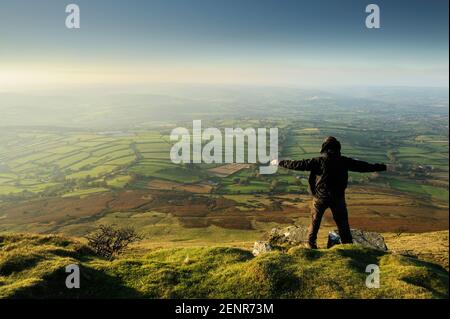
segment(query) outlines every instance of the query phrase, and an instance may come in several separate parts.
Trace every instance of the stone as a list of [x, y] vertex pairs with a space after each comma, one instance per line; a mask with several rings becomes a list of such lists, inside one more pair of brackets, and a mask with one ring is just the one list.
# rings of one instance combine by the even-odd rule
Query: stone
[[342, 244], [341, 243], [341, 242], [339, 234], [335, 231], [330, 231], [328, 235], [328, 236], [327, 248], [330, 248], [336, 245]]
[[[355, 229], [351, 229], [351, 233], [353, 238], [353, 243], [359, 245], [383, 251], [387, 251], [388, 249], [385, 242], [384, 237], [380, 234], [376, 232], [369, 232]], [[327, 248], [330, 248], [338, 244], [341, 244], [339, 233], [336, 229], [335, 231], [329, 232]]]
[[300, 226], [290, 226], [283, 228], [275, 228], [271, 230], [269, 237], [269, 243], [273, 245], [290, 245], [294, 246], [306, 244], [308, 241], [308, 230], [306, 227], [299, 225]]
[[273, 250], [273, 248], [271, 244], [263, 241], [256, 241], [254, 244], [253, 250], [252, 252], [254, 256], [257, 256], [263, 253], [266, 253]]

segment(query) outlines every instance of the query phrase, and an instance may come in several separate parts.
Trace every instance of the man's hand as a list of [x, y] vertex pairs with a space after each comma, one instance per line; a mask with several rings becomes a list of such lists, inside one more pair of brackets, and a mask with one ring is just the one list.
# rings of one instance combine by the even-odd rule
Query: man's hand
[[271, 166], [278, 166], [279, 162], [279, 160], [277, 159], [273, 159], [270, 163]]

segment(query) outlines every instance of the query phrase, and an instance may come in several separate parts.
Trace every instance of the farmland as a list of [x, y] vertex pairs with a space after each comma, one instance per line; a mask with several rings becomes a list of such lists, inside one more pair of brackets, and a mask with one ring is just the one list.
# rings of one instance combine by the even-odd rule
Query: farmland
[[[307, 224], [309, 220], [309, 200], [306, 172], [293, 172], [281, 169], [275, 175], [260, 175], [256, 165], [229, 164], [219, 165], [210, 164], [180, 165], [174, 164], [168, 159], [171, 146], [166, 132], [146, 130], [116, 134], [67, 132], [61, 133], [38, 132], [30, 133], [18, 132], [13, 143], [4, 139], [0, 193], [2, 212], [0, 219], [0, 231], [57, 232], [81, 237], [103, 222], [134, 226], [144, 232], [147, 238], [158, 238], [158, 243], [201, 242], [249, 242], [278, 224], [301, 223]], [[370, 161], [376, 161], [396, 164], [396, 172], [365, 174], [351, 173], [348, 197], [352, 226], [379, 231], [411, 231], [416, 232], [445, 229], [448, 225], [448, 182], [443, 159], [448, 156], [447, 145], [441, 142], [436, 145], [429, 141], [412, 137], [406, 142], [384, 146], [382, 140], [376, 141], [371, 148], [365, 143], [344, 143], [343, 150], [347, 155]], [[282, 145], [282, 158], [307, 158], [316, 156], [322, 140], [333, 129], [324, 127], [297, 129], [299, 123], [292, 123], [285, 128], [287, 137]], [[326, 214], [324, 231], [334, 228], [332, 218]], [[339, 132], [345, 138], [347, 131], [341, 128]], [[444, 135], [434, 140], [444, 140]]]
[[[89, 127], [25, 126], [0, 126], [0, 232], [60, 233], [73, 236], [84, 236], [97, 226], [106, 223], [134, 226], [156, 245], [165, 245], [229, 243], [235, 245], [247, 245], [275, 226], [295, 223], [308, 224], [309, 217], [308, 173], [280, 169], [274, 175], [261, 175], [256, 164], [188, 164], [175, 164], [170, 159], [170, 132], [176, 126], [191, 128], [192, 118], [140, 122], [138, 118], [146, 118], [136, 110], [128, 114], [135, 122], [126, 125], [118, 120], [117, 128], [98, 124]], [[383, 232], [422, 232], [448, 229], [448, 110], [435, 107], [423, 110], [421, 105], [410, 105], [408, 109], [366, 100], [364, 107], [350, 99], [305, 99], [301, 109], [285, 98], [283, 108], [272, 107], [261, 117], [263, 107], [257, 110], [250, 108], [238, 116], [232, 116], [233, 109], [224, 116], [209, 117], [199, 111], [195, 115], [206, 119], [207, 126], [222, 129], [229, 127], [279, 127], [279, 157], [286, 159], [303, 159], [317, 156], [324, 136], [332, 135], [341, 140], [344, 154], [361, 160], [391, 164], [394, 171], [364, 174], [350, 172], [348, 199], [352, 227]], [[326, 214], [322, 236], [335, 227], [332, 218]], [[108, 117], [114, 121], [116, 114], [112, 109]], [[430, 103], [427, 99], [407, 103]]]

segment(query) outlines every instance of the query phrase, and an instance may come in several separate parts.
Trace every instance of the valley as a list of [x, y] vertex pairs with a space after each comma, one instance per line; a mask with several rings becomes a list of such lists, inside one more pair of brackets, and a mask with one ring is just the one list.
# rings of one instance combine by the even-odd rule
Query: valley
[[[72, 130], [17, 128], [2, 129], [0, 154], [0, 232], [15, 232], [59, 233], [74, 236], [84, 236], [102, 222], [133, 226], [144, 233], [145, 237], [157, 242], [249, 242], [277, 224], [308, 223], [310, 199], [308, 192], [307, 172], [294, 172], [281, 169], [274, 175], [261, 175], [257, 164], [175, 164], [170, 161], [170, 131], [176, 124], [161, 123], [145, 129], [132, 129], [117, 131]], [[348, 200], [352, 227], [381, 232], [422, 232], [448, 229], [448, 129], [445, 115], [416, 116], [400, 112], [402, 120], [391, 121], [387, 118], [370, 115], [345, 116], [341, 111], [339, 118], [322, 121], [311, 115], [301, 120], [299, 115], [288, 120], [275, 117], [263, 120], [235, 120], [236, 125], [243, 127], [279, 127], [280, 158], [303, 159], [317, 156], [323, 136], [334, 135], [343, 141], [343, 154], [370, 162], [382, 162], [394, 165], [395, 171], [369, 174], [350, 173]], [[220, 128], [230, 124], [230, 120], [210, 120], [208, 125]], [[333, 227], [332, 215], [326, 214], [325, 226]]]

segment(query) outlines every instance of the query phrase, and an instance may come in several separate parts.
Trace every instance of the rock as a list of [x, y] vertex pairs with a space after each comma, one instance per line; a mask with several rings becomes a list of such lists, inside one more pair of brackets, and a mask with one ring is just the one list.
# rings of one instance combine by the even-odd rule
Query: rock
[[277, 228], [272, 229], [269, 236], [269, 243], [273, 245], [291, 245], [293, 246], [305, 244], [308, 242], [308, 231], [306, 227], [302, 226], [289, 226], [281, 229]]
[[271, 244], [263, 241], [256, 241], [254, 244], [253, 250], [252, 252], [254, 256], [257, 256], [261, 254], [262, 253], [266, 253], [273, 250], [273, 248]]
[[328, 237], [327, 248], [330, 248], [336, 245], [341, 244], [341, 242], [339, 234], [335, 231], [331, 231], [330, 233], [329, 231]]
[[275, 249], [283, 249], [290, 246], [296, 246], [307, 243], [307, 236], [308, 230], [303, 226], [290, 226], [283, 228], [273, 228], [269, 234], [269, 241], [258, 241], [254, 243], [253, 251], [253, 255], [257, 256], [262, 253], [266, 253]]
[[[353, 238], [353, 243], [356, 244], [363, 245], [361, 246], [377, 249], [383, 251], [387, 251], [388, 249], [385, 243], [384, 237], [380, 234], [375, 232], [367, 232], [360, 230], [355, 229], [351, 229], [351, 233]], [[331, 248], [333, 246], [341, 243], [339, 234], [337, 230], [336, 230], [329, 233], [328, 237], [328, 241], [327, 248]]]

